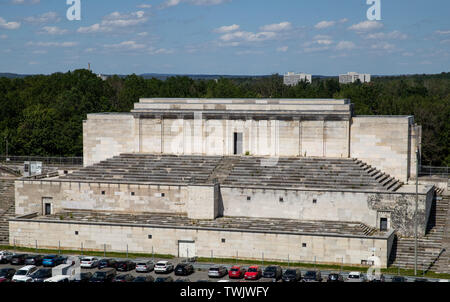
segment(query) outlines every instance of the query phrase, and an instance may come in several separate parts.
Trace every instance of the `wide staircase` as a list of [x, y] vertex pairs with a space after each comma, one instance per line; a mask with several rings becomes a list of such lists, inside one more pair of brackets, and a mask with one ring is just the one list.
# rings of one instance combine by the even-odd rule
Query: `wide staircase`
[[[427, 227], [427, 234], [423, 237], [419, 237], [417, 241], [417, 264], [418, 270], [433, 271], [438, 271], [450, 273], [448, 265], [448, 252], [443, 245], [445, 237], [448, 239], [448, 232], [449, 228], [448, 224], [449, 202], [449, 195], [442, 198], [436, 198], [432, 205], [429, 221]], [[393, 245], [390, 260], [391, 266], [403, 268], [413, 269], [415, 262], [415, 238], [397, 237]], [[445, 267], [444, 261], [447, 261], [447, 267]]]
[[345, 189], [352, 190], [379, 191], [383, 192], [390, 191], [396, 191], [402, 184], [400, 181], [356, 159], [303, 157], [301, 158], [279, 158], [276, 160], [257, 157], [241, 157], [239, 161], [235, 164], [228, 177], [224, 180], [223, 184], [231, 186], [250, 186], [313, 188], [334, 189], [340, 190]]
[[9, 228], [8, 219], [12, 218], [15, 214], [14, 193], [14, 179], [0, 179], [0, 245], [9, 245]]
[[139, 154], [122, 154], [109, 159], [105, 160], [91, 166], [83, 168], [61, 177], [59, 179], [72, 179], [90, 181], [138, 182], [151, 183], [184, 184], [189, 183], [203, 183], [208, 182], [209, 177], [222, 159], [222, 156], [181, 156], [161, 155]]

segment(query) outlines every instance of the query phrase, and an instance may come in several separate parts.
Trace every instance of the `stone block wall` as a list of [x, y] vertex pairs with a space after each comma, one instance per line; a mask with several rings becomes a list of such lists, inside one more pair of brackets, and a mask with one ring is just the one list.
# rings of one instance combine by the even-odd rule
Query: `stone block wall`
[[195, 242], [196, 257], [216, 257], [231, 258], [236, 257], [255, 260], [262, 259], [263, 255], [265, 260], [282, 261], [290, 261], [344, 264], [360, 265], [362, 261], [374, 255], [380, 258], [382, 267], [386, 267], [388, 256], [390, 252], [389, 243], [393, 236], [393, 232], [381, 237], [351, 237], [326, 235], [294, 234], [206, 229], [184, 228], [159, 228], [155, 226], [102, 224], [56, 221], [38, 221], [27, 219], [17, 219], [9, 222], [11, 244], [26, 247], [35, 247], [36, 241], [40, 248], [58, 249], [59, 243], [63, 249], [80, 250], [83, 243], [83, 249], [102, 251], [105, 245], [107, 251], [124, 252], [128, 249], [129, 252], [148, 253], [154, 252], [160, 254], [179, 255], [179, 241], [191, 241]]

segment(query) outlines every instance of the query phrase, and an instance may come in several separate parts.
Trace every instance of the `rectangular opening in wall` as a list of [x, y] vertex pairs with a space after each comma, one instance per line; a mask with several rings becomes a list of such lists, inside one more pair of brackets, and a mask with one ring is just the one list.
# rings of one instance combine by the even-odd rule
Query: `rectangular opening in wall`
[[380, 231], [387, 231], [388, 227], [388, 219], [386, 218], [380, 218]]
[[308, 246], [307, 245], [306, 243], [302, 243], [302, 247], [304, 248]]
[[51, 215], [51, 203], [45, 203], [45, 211], [44, 215]]
[[280, 197], [279, 200], [280, 202], [284, 202], [284, 198], [282, 197]]
[[104, 195], [105, 195], [105, 191], [102, 191], [101, 194]]
[[313, 199], [313, 204], [316, 204], [317, 203], [317, 199]]
[[247, 201], [250, 201], [251, 199], [251, 197], [249, 196], [247, 196]]
[[225, 237], [224, 239], [223, 237], [221, 240], [222, 243], [225, 243], [226, 241]]
[[131, 192], [131, 196], [135, 196], [135, 192]]
[[243, 153], [243, 137], [242, 133], [239, 133], [235, 132], [234, 135], [234, 145], [233, 143], [234, 149], [234, 155], [242, 155]]

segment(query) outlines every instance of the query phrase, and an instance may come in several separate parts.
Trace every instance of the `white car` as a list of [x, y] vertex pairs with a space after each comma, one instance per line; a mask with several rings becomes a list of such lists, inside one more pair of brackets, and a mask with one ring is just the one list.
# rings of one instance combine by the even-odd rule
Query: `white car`
[[12, 279], [12, 282], [32, 282], [32, 278], [29, 276], [37, 270], [37, 267], [33, 265], [29, 265], [27, 266], [20, 268], [22, 269], [17, 270], [15, 274]]
[[154, 271], [156, 273], [169, 273], [169, 272], [173, 271], [174, 268], [173, 264], [167, 261], [160, 261], [155, 264]]
[[69, 276], [63, 275], [56, 275], [58, 276], [54, 276], [50, 278], [44, 280], [44, 282], [69, 282]]
[[347, 279], [347, 282], [365, 282], [367, 281], [364, 275], [360, 272], [350, 272]]
[[0, 251], [0, 263], [6, 263], [10, 262], [11, 259], [13, 255], [13, 253], [6, 251]]
[[83, 268], [93, 268], [98, 266], [99, 260], [97, 258], [93, 257], [85, 257], [81, 259], [80, 267], [81, 266]]

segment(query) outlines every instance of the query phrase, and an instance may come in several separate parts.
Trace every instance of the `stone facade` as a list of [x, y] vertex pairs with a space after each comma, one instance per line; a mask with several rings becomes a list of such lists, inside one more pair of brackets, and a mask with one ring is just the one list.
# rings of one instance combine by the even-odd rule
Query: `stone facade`
[[142, 99], [130, 114], [89, 114], [84, 124], [84, 165], [88, 166], [121, 153], [129, 152], [187, 155], [233, 155], [236, 151], [235, 133], [242, 134], [242, 149], [239, 153], [257, 156], [305, 156], [357, 158], [384, 171], [404, 182], [415, 175], [415, 151], [420, 142], [420, 128], [414, 124], [414, 117], [404, 116], [378, 117], [360, 117], [352, 115], [352, 104], [347, 100], [281, 100], [211, 99]]
[[374, 255], [380, 258], [382, 267], [386, 267], [393, 238], [393, 231], [379, 237], [347, 236], [316, 234], [298, 234], [262, 232], [243, 230], [232, 230], [204, 229], [192, 227], [174, 228], [168, 228], [153, 226], [73, 222], [20, 219], [10, 221], [10, 245], [29, 247], [35, 247], [36, 241], [40, 248], [56, 249], [60, 246], [64, 249], [80, 250], [82, 244], [84, 250], [94, 250], [101, 251], [105, 248], [109, 251], [121, 252], [130, 251], [142, 253], [150, 253], [167, 254], [179, 256], [179, 243], [188, 241], [195, 243], [196, 257], [212, 257], [233, 258], [238, 254], [239, 258], [250, 259], [263, 259], [268, 260], [309, 262], [359, 265]]

